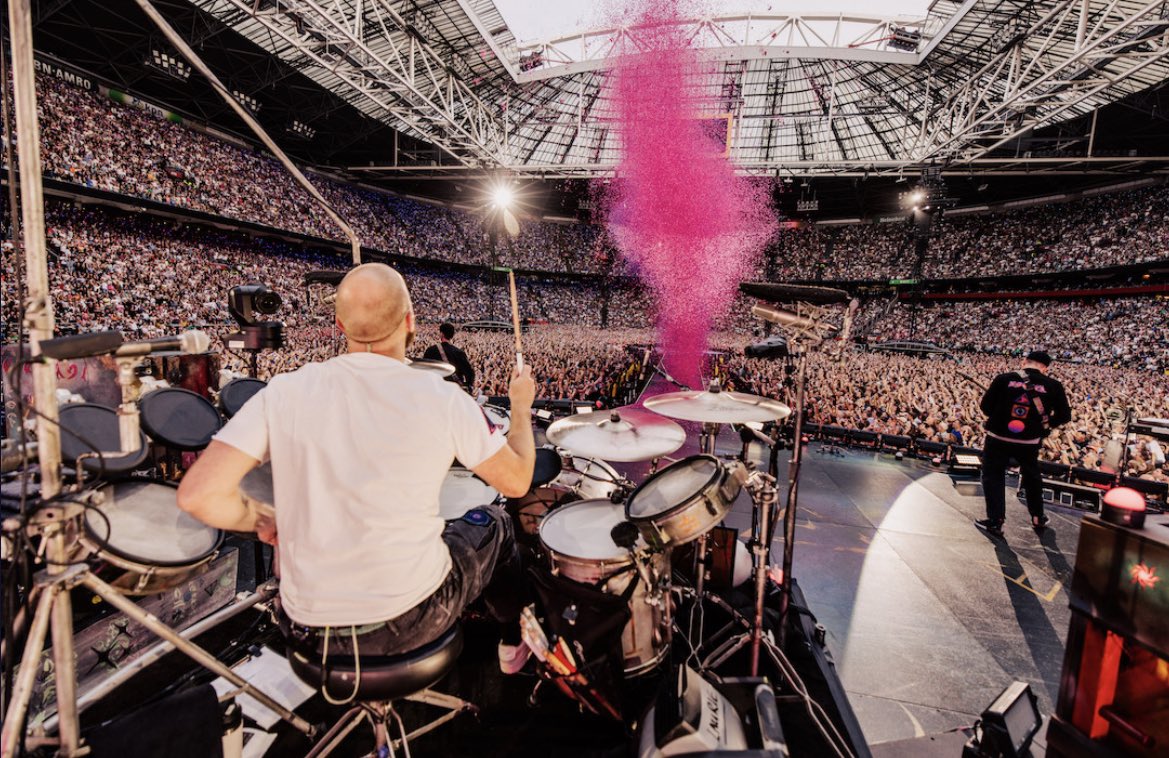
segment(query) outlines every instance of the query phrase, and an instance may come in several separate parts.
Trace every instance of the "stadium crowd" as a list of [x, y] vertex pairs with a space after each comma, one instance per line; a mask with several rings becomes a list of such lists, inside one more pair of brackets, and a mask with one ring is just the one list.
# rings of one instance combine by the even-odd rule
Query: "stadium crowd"
[[[156, 116], [44, 75], [38, 76], [45, 172], [66, 181], [322, 238], [341, 239], [340, 231], [274, 159], [250, 148]], [[986, 276], [1088, 268], [1169, 258], [1169, 192], [1158, 186], [1000, 212], [946, 217], [937, 224], [923, 274], [930, 278], [960, 277], [973, 269]], [[316, 174], [315, 181], [330, 202], [357, 230], [364, 244], [382, 252], [476, 265], [500, 264], [525, 269], [596, 273], [608, 267], [604, 236], [595, 225], [554, 223], [523, 217], [519, 237], [492, 244], [479, 213], [438, 206], [374, 191]], [[772, 277], [797, 279], [880, 280], [912, 274], [912, 243], [906, 223], [807, 225], [781, 232], [771, 245]]]
[[[1169, 417], [1169, 384], [1165, 380], [1169, 317], [1165, 301], [1133, 298], [1116, 300], [979, 302], [937, 305], [922, 311], [918, 337], [966, 351], [961, 363], [861, 352], [838, 361], [818, 356], [812, 362], [810, 395], [814, 420], [876, 431], [979, 446], [978, 388], [966, 376], [982, 382], [1013, 360], [980, 352], [1012, 352], [1039, 344], [1083, 364], [1057, 363], [1057, 374], [1067, 385], [1075, 407], [1075, 421], [1048, 441], [1051, 458], [1094, 466], [1111, 434], [1109, 416], [1131, 404], [1139, 415]], [[336, 349], [331, 310], [320, 301], [326, 288], [305, 289], [304, 274], [314, 269], [344, 269], [348, 262], [332, 254], [308, 251], [293, 245], [137, 215], [51, 201], [47, 213], [56, 322], [63, 332], [120, 328], [128, 337], [149, 338], [195, 326], [210, 330], [217, 342], [237, 328], [226, 310], [226, 291], [238, 284], [262, 281], [285, 298], [276, 318], [286, 323], [286, 348], [261, 354], [262, 377], [329, 357]], [[622, 287], [609, 292], [609, 328], [600, 329], [602, 289], [594, 283], [519, 277], [521, 315], [536, 325], [525, 338], [525, 353], [541, 383], [540, 397], [612, 402], [635, 357], [624, 346], [652, 342], [652, 305], [644, 292]], [[480, 274], [403, 266], [422, 326], [417, 350], [435, 342], [438, 321], [508, 320], [507, 287]], [[783, 398], [785, 391], [780, 363], [739, 358], [753, 328], [742, 304], [735, 305], [714, 342], [728, 352], [710, 367], [737, 388]], [[509, 335], [462, 331], [455, 341], [467, 350], [479, 373], [477, 392], [502, 396], [513, 355]], [[875, 302], [862, 311], [857, 333], [876, 340], [907, 336], [905, 307]], [[3, 277], [4, 342], [12, 342], [20, 311], [11, 245], [5, 243]], [[1149, 477], [1166, 475], [1156, 450], [1134, 451], [1132, 466], [1149, 464]], [[224, 367], [243, 370], [247, 356], [224, 352]]]
[[899, 304], [889, 308], [888, 302], [871, 302], [860, 315], [856, 332], [872, 342], [913, 339], [934, 343], [958, 351], [1002, 354], [1022, 350], [1028, 338], [1044, 346], [1053, 356], [1065, 360], [1165, 371], [1169, 370], [1169, 300], [1148, 298], [1139, 299], [1094, 299], [1084, 300], [987, 300], [947, 302], [924, 306], [917, 314], [916, 333], [910, 330], [911, 306]]
[[[984, 385], [996, 374], [1019, 367], [1019, 359], [1000, 356], [973, 356], [956, 361], [867, 352], [847, 352], [838, 359], [818, 352], [808, 360], [808, 421], [880, 433], [981, 448], [984, 441], [979, 404]], [[1151, 373], [1087, 364], [1055, 363], [1052, 372], [1066, 386], [1073, 413], [1072, 421], [1044, 440], [1044, 459], [1096, 469], [1104, 462], [1108, 441], [1123, 435], [1118, 421], [1131, 406], [1135, 417], [1169, 418], [1169, 383]], [[713, 369], [731, 388], [795, 402], [782, 362], [728, 356], [717, 359]], [[1128, 474], [1169, 482], [1164, 447], [1150, 439], [1132, 439]]]

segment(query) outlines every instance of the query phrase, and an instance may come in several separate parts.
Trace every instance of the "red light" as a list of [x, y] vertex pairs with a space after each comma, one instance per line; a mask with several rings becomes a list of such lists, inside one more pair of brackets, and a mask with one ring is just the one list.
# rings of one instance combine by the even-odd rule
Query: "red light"
[[1161, 580], [1156, 574], [1156, 567], [1148, 566], [1144, 564], [1134, 564], [1130, 569], [1130, 575], [1133, 583], [1144, 589], [1151, 589]]
[[1105, 504], [1113, 507], [1131, 511], [1146, 511], [1146, 502], [1144, 497], [1135, 490], [1125, 487], [1117, 487], [1110, 490], [1105, 494], [1103, 499]]

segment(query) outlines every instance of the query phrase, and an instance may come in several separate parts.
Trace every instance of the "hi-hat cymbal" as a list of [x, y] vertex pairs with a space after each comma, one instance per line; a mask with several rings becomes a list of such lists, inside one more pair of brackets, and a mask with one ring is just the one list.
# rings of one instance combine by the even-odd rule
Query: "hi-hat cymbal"
[[274, 491], [271, 462], [269, 461], [249, 471], [242, 479], [239, 488], [243, 495], [253, 500], [274, 507]]
[[645, 400], [644, 406], [655, 413], [681, 420], [707, 423], [730, 424], [743, 424], [751, 422], [765, 422], [783, 419], [791, 414], [791, 409], [780, 401], [750, 394], [721, 390], [685, 391], [659, 395]]
[[554, 422], [547, 430], [547, 440], [580, 456], [620, 462], [640, 461], [668, 455], [681, 447], [685, 440], [685, 431], [677, 424], [659, 415], [629, 406], [611, 410], [576, 414]]
[[421, 359], [413, 360], [407, 359], [407, 365], [415, 369], [433, 372], [444, 378], [453, 375], [457, 369], [451, 364], [443, 361], [427, 359]]

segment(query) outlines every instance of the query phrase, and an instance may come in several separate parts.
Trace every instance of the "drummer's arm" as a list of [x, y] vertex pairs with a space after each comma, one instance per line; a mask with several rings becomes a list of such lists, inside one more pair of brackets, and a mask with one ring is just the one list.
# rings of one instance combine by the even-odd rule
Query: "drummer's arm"
[[238, 487], [244, 476], [261, 461], [224, 442], [213, 440], [191, 469], [183, 476], [178, 491], [178, 504], [180, 508], [207, 525], [228, 531], [247, 532], [257, 531], [257, 523], [261, 516], [253, 502], [244, 500]]
[[511, 402], [510, 428], [506, 445], [488, 459], [473, 467], [474, 473], [506, 497], [521, 497], [526, 494], [531, 485], [535, 461], [535, 448], [531, 417], [531, 408], [534, 400], [535, 386], [531, 376], [531, 367], [526, 365], [522, 371], [514, 371], [509, 391], [509, 398]]

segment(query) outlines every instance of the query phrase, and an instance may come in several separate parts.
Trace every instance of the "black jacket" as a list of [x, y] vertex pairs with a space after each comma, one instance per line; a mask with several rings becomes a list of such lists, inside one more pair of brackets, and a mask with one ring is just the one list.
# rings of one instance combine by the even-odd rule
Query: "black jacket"
[[444, 361], [450, 363], [455, 367], [456, 371], [451, 380], [457, 381], [466, 389], [470, 390], [474, 385], [475, 373], [465, 353], [459, 348], [447, 342], [440, 345], [431, 345], [424, 353], [424, 359]]
[[1060, 382], [1033, 368], [999, 374], [984, 393], [980, 406], [987, 419], [983, 428], [998, 438], [1025, 443], [1036, 443], [1053, 429], [1066, 423], [1072, 418], [1065, 391]]

